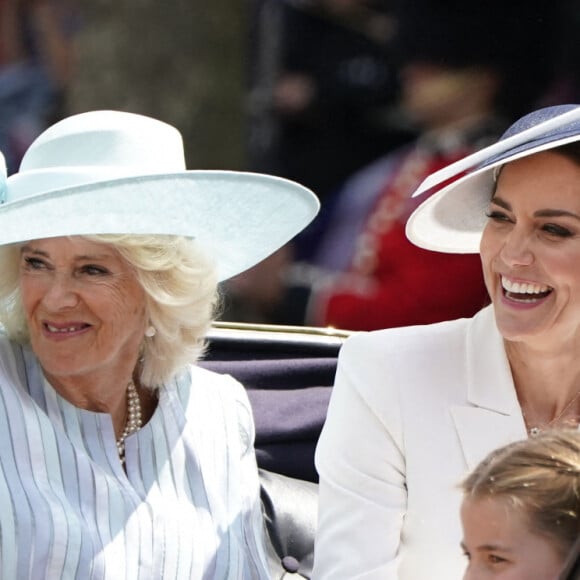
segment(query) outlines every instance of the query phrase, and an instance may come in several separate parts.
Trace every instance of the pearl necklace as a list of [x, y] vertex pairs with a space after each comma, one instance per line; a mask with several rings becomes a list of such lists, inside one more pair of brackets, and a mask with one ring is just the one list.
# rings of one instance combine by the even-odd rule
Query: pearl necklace
[[123, 432], [116, 442], [119, 458], [123, 465], [125, 462], [125, 441], [128, 436], [141, 428], [142, 424], [142, 412], [140, 399], [134, 382], [131, 380], [127, 386], [127, 420]]
[[[551, 420], [543, 427], [537, 426], [528, 427], [528, 432], [531, 437], [536, 437], [542, 433], [545, 429], [549, 428], [559, 420], [566, 412], [577, 399], [580, 395], [580, 389], [566, 405], [562, 411], [555, 417]], [[525, 413], [522, 408], [522, 413], [525, 421], [527, 425], [527, 417]]]

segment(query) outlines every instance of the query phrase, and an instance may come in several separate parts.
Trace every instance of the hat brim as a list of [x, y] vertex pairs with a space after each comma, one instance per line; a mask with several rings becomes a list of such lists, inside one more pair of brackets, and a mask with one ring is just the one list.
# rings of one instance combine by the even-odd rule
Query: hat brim
[[[418, 206], [408, 219], [406, 226], [406, 234], [409, 240], [421, 248], [446, 253], [469, 254], [478, 253], [483, 229], [486, 222], [486, 215], [494, 185], [494, 169], [507, 163], [569, 143], [580, 140], [580, 133], [545, 142], [530, 148], [516, 147], [511, 152], [493, 156], [479, 168], [459, 178], [428, 198]], [[453, 169], [451, 164], [447, 169]]]
[[158, 234], [184, 236], [196, 239], [216, 262], [219, 279], [225, 280], [255, 265], [289, 241], [312, 221], [319, 209], [319, 201], [311, 191], [294, 182], [268, 175], [230, 171], [185, 171], [178, 173], [125, 178], [65, 188], [27, 197], [0, 205], [0, 245], [52, 237], [99, 234]]

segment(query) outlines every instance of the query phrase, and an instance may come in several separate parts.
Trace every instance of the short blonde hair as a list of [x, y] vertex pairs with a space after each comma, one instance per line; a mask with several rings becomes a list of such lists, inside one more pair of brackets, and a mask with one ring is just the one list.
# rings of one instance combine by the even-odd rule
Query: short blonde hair
[[[205, 336], [211, 324], [219, 301], [217, 276], [215, 267], [195, 241], [184, 237], [160, 235], [91, 235], [83, 238], [114, 247], [133, 269], [146, 295], [146, 313], [150, 323], [155, 329], [155, 335], [149, 338], [145, 337], [141, 347], [141, 359], [140, 378], [143, 385], [156, 387], [169, 380], [188, 364], [194, 364], [203, 352], [205, 345]], [[23, 243], [0, 247], [0, 320], [9, 338], [24, 344], [29, 343], [29, 334], [20, 295], [19, 278], [20, 250]]]
[[490, 453], [461, 484], [466, 497], [477, 499], [493, 497], [504, 500], [509, 505], [521, 511], [527, 519], [531, 531], [551, 541], [564, 558], [580, 535], [580, 431], [569, 429], [562, 429], [543, 433], [539, 436], [507, 445]]

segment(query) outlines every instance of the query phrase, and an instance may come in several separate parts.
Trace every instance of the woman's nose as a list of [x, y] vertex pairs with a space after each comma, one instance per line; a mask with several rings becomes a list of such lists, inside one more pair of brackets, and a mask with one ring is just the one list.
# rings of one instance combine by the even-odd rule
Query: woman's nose
[[514, 229], [504, 240], [500, 253], [501, 257], [506, 264], [510, 266], [525, 266], [529, 265], [533, 262], [534, 256], [531, 247], [531, 242], [529, 234]]
[[46, 307], [54, 311], [66, 308], [75, 307], [78, 303], [78, 296], [75, 289], [75, 281], [71, 276], [64, 273], [55, 273], [49, 279], [43, 298], [43, 301]]

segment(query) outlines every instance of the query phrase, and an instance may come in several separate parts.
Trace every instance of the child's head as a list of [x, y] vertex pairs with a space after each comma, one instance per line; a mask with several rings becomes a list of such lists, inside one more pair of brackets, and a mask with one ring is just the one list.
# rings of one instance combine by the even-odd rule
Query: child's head
[[493, 452], [479, 464], [463, 483], [464, 498], [461, 513], [464, 532], [463, 546], [470, 561], [464, 579], [499, 577], [516, 580], [547, 580], [556, 579], [568, 553], [580, 533], [580, 431], [562, 430], [543, 434], [535, 438], [511, 444]]

